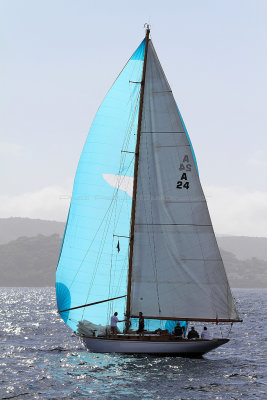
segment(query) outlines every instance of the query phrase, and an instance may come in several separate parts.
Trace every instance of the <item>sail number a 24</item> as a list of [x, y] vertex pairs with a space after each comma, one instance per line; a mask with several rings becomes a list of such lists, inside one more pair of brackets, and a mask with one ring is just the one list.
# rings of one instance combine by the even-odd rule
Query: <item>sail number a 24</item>
[[191, 171], [191, 164], [189, 163], [189, 159], [188, 155], [186, 155], [183, 157], [183, 161], [184, 162], [180, 163], [179, 170], [181, 173], [180, 179], [181, 180], [177, 181], [176, 187], [177, 189], [181, 189], [186, 188], [184, 189], [189, 189], [189, 181], [187, 177], [189, 171], [190, 173]]

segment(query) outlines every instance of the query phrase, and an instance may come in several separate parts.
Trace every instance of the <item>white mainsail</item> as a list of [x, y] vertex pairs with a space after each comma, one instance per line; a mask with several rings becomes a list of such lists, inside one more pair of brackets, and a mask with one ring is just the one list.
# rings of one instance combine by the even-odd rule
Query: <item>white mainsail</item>
[[138, 165], [132, 271], [131, 282], [130, 315], [136, 317], [141, 310], [146, 318], [170, 319], [237, 320], [238, 317], [212, 226], [206, 202], [199, 179], [190, 145], [182, 123], [176, 103], [151, 41], [149, 41], [148, 48], [141, 131]]

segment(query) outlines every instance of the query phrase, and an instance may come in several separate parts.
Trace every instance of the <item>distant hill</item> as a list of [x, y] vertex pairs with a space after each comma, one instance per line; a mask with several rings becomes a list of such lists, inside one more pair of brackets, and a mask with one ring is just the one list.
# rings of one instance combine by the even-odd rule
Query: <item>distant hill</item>
[[[31, 286], [35, 287], [42, 286], [54, 286], [55, 274], [61, 243], [61, 237], [57, 234], [49, 236], [39, 235], [31, 238], [25, 237], [20, 238], [5, 244], [0, 245], [0, 286]], [[267, 288], [267, 262], [256, 258], [252, 258], [244, 261], [238, 260], [234, 254], [221, 249], [222, 255], [231, 287], [246, 288]]]
[[7, 244], [0, 245], [0, 286], [5, 287], [11, 286], [32, 287], [54, 286], [55, 278], [55, 274], [60, 247], [61, 245], [61, 237], [57, 234], [47, 236], [39, 235], [31, 238], [23, 237], [20, 238]]
[[[0, 244], [5, 244], [11, 241], [13, 241], [20, 237], [33, 237], [39, 235], [49, 236], [57, 233], [61, 238], [64, 232], [65, 224], [64, 222], [42, 220], [38, 219], [22, 218], [14, 217], [12, 218], [0, 218]], [[250, 259], [254, 257], [262, 260], [267, 261], [267, 238], [262, 237], [233, 236], [221, 234], [217, 234], [217, 240], [220, 248], [235, 255], [237, 259], [242, 260]]]
[[47, 236], [57, 234], [62, 237], [64, 232], [65, 224], [66, 223], [54, 221], [49, 221], [37, 219], [23, 218], [14, 217], [12, 218], [0, 218], [0, 244], [8, 243], [9, 242], [15, 240], [20, 237], [33, 237], [40, 234]]
[[[64, 233], [65, 223], [61, 222], [26, 218], [7, 218], [5, 219], [0, 219], [0, 286], [54, 286], [54, 277], [61, 243], [61, 239]], [[223, 258], [231, 287], [267, 288], [267, 238], [254, 237], [217, 235], [217, 239]]]
[[225, 236], [223, 237], [217, 237], [217, 241], [220, 247], [225, 250], [235, 254], [238, 259], [243, 260], [249, 259], [255, 257], [265, 261], [267, 261], [267, 238], [261, 237], [232, 236]]
[[263, 260], [256, 258], [252, 258], [245, 260], [238, 260], [235, 255], [222, 249], [220, 249], [229, 281], [231, 287], [238, 288], [267, 288], [267, 262]]

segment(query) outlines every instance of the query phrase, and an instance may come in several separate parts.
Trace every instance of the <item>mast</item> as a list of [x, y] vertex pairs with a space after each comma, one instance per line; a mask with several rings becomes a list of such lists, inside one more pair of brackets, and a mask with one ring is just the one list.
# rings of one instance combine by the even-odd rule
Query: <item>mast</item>
[[143, 105], [144, 94], [145, 80], [146, 71], [147, 57], [150, 28], [148, 24], [145, 24], [146, 28], [146, 34], [145, 39], [146, 41], [144, 59], [142, 77], [140, 95], [140, 99], [138, 119], [137, 134], [136, 146], [135, 153], [134, 180], [133, 185], [133, 195], [131, 215], [130, 241], [129, 258], [128, 281], [127, 292], [126, 315], [126, 330], [128, 330], [130, 326], [130, 303], [131, 289], [132, 267], [133, 254], [134, 236], [135, 217], [137, 186], [138, 164], [141, 130]]

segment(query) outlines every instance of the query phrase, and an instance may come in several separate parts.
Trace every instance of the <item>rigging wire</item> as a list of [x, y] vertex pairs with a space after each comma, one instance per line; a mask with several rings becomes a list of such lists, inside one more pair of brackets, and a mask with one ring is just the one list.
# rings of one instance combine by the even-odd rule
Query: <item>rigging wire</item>
[[[108, 216], [108, 215], [114, 206], [114, 202], [118, 193], [118, 188], [115, 188], [114, 190], [114, 194], [112, 198], [109, 206], [101, 221], [97, 230], [86, 252], [78, 268], [77, 269], [76, 273], [69, 287], [69, 289], [72, 285], [78, 273], [80, 268], [85, 260], [87, 255], [90, 250], [92, 245], [104, 222]], [[127, 173], [132, 164], [131, 162], [128, 168], [127, 167], [126, 173]]]
[[[114, 211], [115, 209], [115, 218], [113, 218], [114, 222], [114, 229], [113, 234], [115, 233], [115, 229], [117, 225], [119, 220], [118, 215], [116, 219], [119, 187], [114, 189], [114, 194], [112, 200], [113, 206], [109, 209], [110, 211], [109, 216], [107, 216], [107, 221], [103, 230], [102, 239], [101, 239], [97, 258], [95, 266], [87, 295], [86, 301], [87, 303], [92, 288], [101, 257], [109, 229], [109, 228]], [[128, 145], [133, 128], [134, 118], [132, 117], [130, 122], [130, 126], [128, 127], [128, 131], [125, 137], [124, 143]], [[119, 174], [124, 166], [125, 162], [126, 155], [122, 153], [120, 161]], [[126, 171], [127, 173], [131, 166], [133, 162], [133, 157]], [[123, 200], [120, 208], [119, 217], [123, 208]], [[85, 309], [83, 313], [84, 316]], [[124, 195], [124, 199], [126, 198]], [[136, 113], [136, 106], [135, 111]], [[117, 218], [117, 223], [116, 221]]]
[[[113, 288], [112, 282], [116, 275], [114, 270], [114, 278], [112, 275], [113, 262], [112, 264], [114, 249], [114, 236], [124, 204], [123, 200], [121, 204], [119, 211], [117, 205], [118, 201], [116, 201], [116, 205], [114, 214], [113, 235], [112, 245], [111, 258], [110, 278], [109, 281], [109, 295], [111, 295], [112, 286]], [[125, 139], [122, 148], [127, 148], [128, 150], [129, 143], [131, 139], [133, 128], [134, 123], [136, 116], [137, 111], [138, 113], [138, 108], [140, 93], [140, 88], [139, 91], [138, 96], [134, 106], [133, 107], [132, 96], [130, 96], [131, 104], [134, 111], [131, 115], [130, 113], [129, 122], [129, 127], [128, 132], [129, 134], [125, 136]], [[118, 175], [121, 176], [125, 162], [126, 158], [126, 154], [122, 154]], [[115, 308], [115, 303], [109, 305], [107, 312], [107, 319], [109, 322], [114, 306]], [[125, 273], [125, 269], [122, 265], [120, 276], [118, 282], [117, 289], [115, 292], [119, 291], [121, 285], [121, 281], [124, 271]], [[118, 254], [116, 252], [115, 266], [115, 270], [116, 270]], [[128, 169], [129, 169], [133, 162], [134, 158], [133, 156]], [[125, 264], [125, 260], [128, 258], [126, 255], [123, 265]], [[124, 196], [124, 200], [127, 196], [125, 192]], [[128, 201], [125, 201], [126, 205], [128, 206]], [[118, 215], [117, 213], [118, 210]]]

